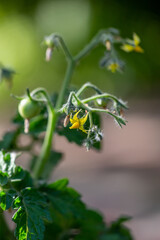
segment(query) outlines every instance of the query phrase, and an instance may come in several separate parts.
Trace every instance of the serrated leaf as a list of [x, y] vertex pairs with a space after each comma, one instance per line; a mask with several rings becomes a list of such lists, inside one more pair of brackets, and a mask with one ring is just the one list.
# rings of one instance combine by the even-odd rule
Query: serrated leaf
[[8, 174], [6, 173], [2, 173], [4, 172], [0, 171], [0, 186], [4, 186], [8, 181]]
[[13, 175], [11, 180], [12, 182], [21, 181], [23, 178], [24, 180], [25, 174], [26, 176], [26, 171], [23, 170], [22, 167], [18, 166], [16, 166], [15, 171]]
[[22, 197], [18, 196], [19, 197], [16, 197], [13, 203], [13, 209], [17, 209], [21, 207], [22, 203]]
[[[13, 187], [18, 191], [20, 191], [25, 188], [29, 187], [33, 187], [33, 180], [29, 172], [25, 170], [24, 170], [20, 167], [18, 167], [19, 171], [21, 168], [21, 171], [19, 172], [15, 172], [15, 173], [10, 180], [11, 180], [12, 184]], [[17, 167], [16, 168], [17, 170]]]
[[13, 202], [16, 195], [16, 191], [12, 190], [10, 190], [6, 192], [4, 191], [0, 191], [0, 206], [4, 211], [8, 209], [12, 206], [12, 202]]
[[3, 138], [0, 142], [0, 149], [7, 150], [9, 150], [13, 148], [16, 137], [18, 133], [18, 131], [16, 130], [14, 131], [13, 131], [5, 133], [5, 136], [4, 134]]
[[14, 174], [16, 166], [15, 163], [16, 157], [17, 159], [17, 154], [15, 153], [7, 153], [0, 151], [0, 171], [7, 174], [10, 177]]
[[69, 219], [67, 218], [73, 219], [77, 219], [82, 218], [85, 210], [85, 206], [83, 202], [82, 202], [80, 198], [80, 194], [75, 191], [74, 189], [66, 187], [64, 186], [69, 182], [63, 179], [62, 181], [59, 181], [52, 184], [52, 186], [50, 183], [50, 187], [45, 188], [45, 193], [46, 193], [48, 198], [50, 201], [52, 206], [55, 210], [56, 211], [63, 216], [64, 219]]
[[47, 203], [45, 197], [39, 192], [35, 189], [29, 188], [25, 188], [21, 193], [22, 201], [22, 205], [16, 212], [13, 216], [13, 220], [17, 225], [15, 232], [15, 235], [17, 239], [22, 240], [43, 240], [45, 225], [44, 221], [49, 221], [51, 220], [49, 212], [47, 207]]

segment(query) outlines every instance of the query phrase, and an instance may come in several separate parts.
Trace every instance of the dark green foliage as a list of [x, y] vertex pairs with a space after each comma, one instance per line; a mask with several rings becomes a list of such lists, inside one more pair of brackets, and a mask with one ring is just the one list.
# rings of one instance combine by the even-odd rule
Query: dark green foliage
[[9, 84], [12, 80], [13, 76], [15, 73], [15, 71], [13, 69], [7, 68], [3, 66], [0, 64], [0, 83], [4, 80], [9, 82]]
[[0, 142], [0, 149], [9, 150], [13, 148], [14, 148], [15, 141], [16, 139], [17, 134], [18, 136], [18, 131], [10, 131], [12, 132], [8, 132], [3, 136], [3, 140], [1, 141]]
[[101, 240], [133, 240], [133, 238], [131, 234], [129, 229], [123, 225], [123, 223], [131, 219], [132, 218], [124, 216], [122, 217], [121, 217], [112, 223], [109, 228], [107, 232], [107, 236], [103, 239]]
[[16, 191], [11, 189], [7, 191], [0, 191], [0, 206], [2, 209], [3, 210], [7, 210], [11, 207], [13, 202], [16, 195]]
[[[101, 215], [93, 210], [87, 209], [86, 205], [82, 202], [80, 194], [72, 188], [68, 187], [69, 179], [62, 179], [52, 183], [48, 184], [43, 181], [37, 182], [33, 181], [29, 173], [20, 167], [15, 165], [16, 154], [12, 153], [5, 153], [4, 151], [0, 153], [0, 163], [1, 177], [0, 188], [1, 186], [0, 195], [0, 206], [2, 210], [12, 209], [16, 209], [12, 219], [16, 224], [15, 237], [20, 240], [42, 240], [44, 239], [49, 240], [53, 239], [58, 240], [67, 240], [71, 239], [80, 240], [132, 240], [129, 230], [122, 223], [130, 219], [129, 218], [123, 217], [114, 222], [109, 226], [107, 227]], [[13, 235], [9, 238], [13, 240]]]
[[17, 156], [17, 154], [15, 153], [6, 153], [3, 151], [4, 152], [0, 152], [0, 171], [8, 177], [11, 177], [15, 172], [16, 165], [15, 164], [15, 160]]
[[0, 185], [2, 186], [6, 184], [8, 180], [7, 175], [8, 177], [7, 173], [0, 171]]
[[21, 191], [21, 199], [20, 206], [13, 216], [13, 220], [17, 225], [15, 232], [15, 235], [17, 239], [25, 240], [26, 239], [35, 240], [37, 239], [42, 240], [45, 228], [44, 221], [49, 221], [51, 220], [48, 208], [46, 208], [47, 204], [45, 197], [35, 189], [29, 188], [27, 188]]

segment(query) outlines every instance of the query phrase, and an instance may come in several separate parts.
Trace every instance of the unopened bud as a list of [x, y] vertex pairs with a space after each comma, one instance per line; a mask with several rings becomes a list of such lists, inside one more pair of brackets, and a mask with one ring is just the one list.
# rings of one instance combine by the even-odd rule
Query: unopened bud
[[46, 58], [45, 58], [48, 63], [50, 61], [52, 56], [53, 48], [49, 47], [46, 49]]
[[64, 127], [68, 127], [67, 126], [70, 120], [70, 115], [67, 115], [64, 120], [64, 124], [63, 122]]
[[111, 43], [108, 39], [105, 44], [106, 46], [106, 48], [109, 52], [111, 49]]
[[26, 119], [24, 121], [24, 133], [28, 133], [29, 131], [29, 121], [30, 120]]

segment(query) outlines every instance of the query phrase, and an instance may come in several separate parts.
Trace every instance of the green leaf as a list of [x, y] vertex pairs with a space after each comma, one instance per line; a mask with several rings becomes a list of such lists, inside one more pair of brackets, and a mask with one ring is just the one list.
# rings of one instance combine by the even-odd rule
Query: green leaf
[[6, 184], [8, 181], [8, 174], [6, 173], [2, 173], [4, 172], [0, 171], [0, 186], [2, 186], [6, 185]]
[[15, 163], [15, 159], [17, 158], [17, 154], [15, 153], [7, 153], [0, 151], [0, 171], [3, 173], [5, 173], [10, 177], [14, 174], [16, 166]]
[[43, 221], [49, 221], [51, 220], [49, 212], [47, 207], [47, 203], [45, 198], [40, 192], [35, 189], [31, 188], [26, 188], [21, 192], [22, 202], [22, 206], [17, 210], [13, 216], [13, 221], [17, 224], [16, 228], [15, 233], [16, 238], [20, 240], [27, 240], [25, 239], [32, 240], [43, 240], [45, 227], [45, 222]]
[[0, 208], [1, 206], [2, 210], [6, 210], [10, 208], [12, 206], [12, 202], [13, 202], [16, 195], [16, 191], [12, 190], [10, 190], [6, 192], [4, 191], [0, 191]]
[[25, 178], [26, 173], [27, 172], [23, 170], [22, 167], [18, 166], [16, 166], [14, 174], [12, 176], [11, 181], [14, 182], [20, 181]]
[[85, 214], [85, 218], [81, 220], [82, 221], [78, 224], [80, 225], [79, 228], [80, 230], [78, 235], [76, 237], [75, 235], [75, 240], [82, 240], [80, 239], [87, 240], [101, 240], [102, 233], [106, 231], [106, 226], [104, 222], [103, 218], [98, 212], [91, 210], [86, 210]]
[[45, 194], [46, 193], [49, 200], [50, 201], [53, 208], [58, 214], [62, 215], [64, 220], [71, 221], [74, 219], [76, 220], [84, 217], [85, 206], [84, 204], [81, 200], [80, 197], [81, 197], [79, 193], [77, 193], [74, 189], [70, 188], [67, 187], [68, 181], [67, 179], [63, 179], [51, 184], [50, 183], [48, 187], [44, 189]]
[[4, 137], [3, 135], [3, 140], [0, 141], [0, 149], [9, 150], [13, 149], [16, 138], [18, 134], [18, 131], [16, 130], [14, 131], [13, 131], [5, 133]]
[[48, 184], [48, 187], [52, 189], [61, 190], [65, 189], [67, 186], [69, 182], [70, 181], [66, 178], [58, 180], [57, 181], [50, 184]]
[[20, 191], [25, 188], [29, 187], [33, 187], [33, 180], [29, 172], [25, 170], [24, 170], [20, 167], [16, 167], [16, 170], [14, 175], [10, 179], [12, 183], [12, 186], [18, 191]]
[[47, 121], [47, 117], [45, 117], [45, 116], [41, 114], [42, 115], [39, 115], [35, 117], [30, 121], [29, 134], [33, 135], [37, 135], [41, 133], [42, 132], [46, 131]]
[[123, 223], [131, 219], [131, 218], [127, 216], [123, 216], [119, 218], [116, 221], [112, 222], [112, 223], [108, 229], [107, 234], [108, 238], [104, 239], [107, 240], [113, 239], [118, 240], [133, 240], [132, 236], [129, 229], [125, 226], [124, 227]]
[[3, 80], [10, 81], [8, 82], [12, 81], [13, 77], [13, 76], [15, 73], [15, 71], [13, 69], [7, 68], [3, 66], [0, 66], [0, 84]]

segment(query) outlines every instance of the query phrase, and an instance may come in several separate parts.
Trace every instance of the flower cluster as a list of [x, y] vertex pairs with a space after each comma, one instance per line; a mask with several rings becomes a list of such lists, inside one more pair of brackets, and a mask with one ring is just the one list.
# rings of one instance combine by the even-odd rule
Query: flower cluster
[[121, 49], [125, 51], [126, 52], [130, 52], [134, 51], [139, 53], [143, 53], [145, 51], [138, 45], [140, 44], [140, 40], [139, 36], [135, 33], [133, 33], [133, 40], [129, 39], [127, 39], [125, 43], [121, 46]]
[[[101, 141], [103, 137], [102, 131], [100, 129], [98, 125], [94, 123], [94, 114], [100, 112], [105, 113], [113, 117], [120, 127], [126, 124], [126, 121], [122, 115], [122, 111], [127, 108], [126, 103], [112, 95], [105, 93], [94, 85], [89, 83], [84, 84], [77, 92], [71, 92], [68, 98], [67, 103], [63, 105], [63, 106], [60, 110], [61, 114], [63, 111], [66, 115], [64, 122], [64, 128], [70, 123], [69, 129], [71, 130], [76, 129], [81, 131], [87, 134], [84, 144], [86, 147], [88, 149], [96, 143]], [[96, 91], [96, 94], [88, 98], [84, 99], [80, 98], [81, 93], [87, 88], [91, 88]], [[83, 126], [86, 124], [87, 128]]]

